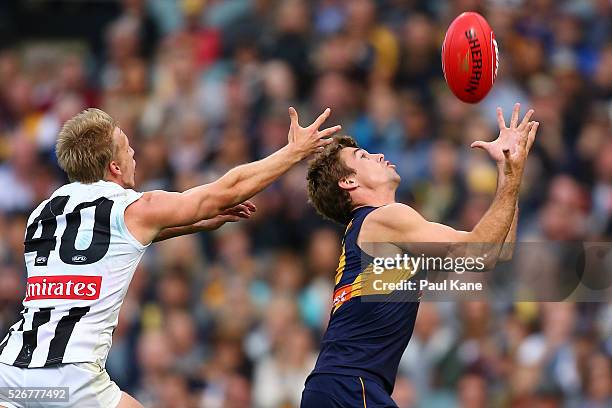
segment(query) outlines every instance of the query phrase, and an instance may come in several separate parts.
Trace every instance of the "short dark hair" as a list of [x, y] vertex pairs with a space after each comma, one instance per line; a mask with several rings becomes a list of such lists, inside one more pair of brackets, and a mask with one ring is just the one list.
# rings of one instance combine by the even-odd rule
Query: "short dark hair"
[[340, 152], [343, 148], [350, 147], [359, 147], [351, 136], [339, 136], [333, 138], [333, 142], [328, 145], [310, 161], [307, 176], [309, 200], [319, 214], [326, 218], [346, 226], [350, 222], [351, 218], [352, 204], [350, 194], [339, 186], [338, 183], [342, 178], [347, 177], [355, 173], [354, 169], [348, 167], [340, 157]]

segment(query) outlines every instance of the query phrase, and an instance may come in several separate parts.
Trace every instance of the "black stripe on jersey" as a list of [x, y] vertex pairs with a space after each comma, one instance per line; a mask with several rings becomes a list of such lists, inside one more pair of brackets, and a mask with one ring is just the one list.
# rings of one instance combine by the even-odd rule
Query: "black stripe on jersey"
[[[5, 340], [0, 344], [0, 355], [1, 355], [6, 345], [7, 345], [11, 335], [14, 330], [15, 329], [11, 328], [8, 333]], [[23, 326], [25, 321], [25, 315], [28, 311], [28, 308], [24, 308], [24, 309], [21, 313], [21, 322], [19, 328], [16, 330], [19, 331], [23, 330]]]
[[85, 314], [89, 312], [90, 308], [89, 306], [85, 307], [74, 307], [69, 310], [69, 314], [62, 317], [57, 325], [54, 337], [50, 343], [49, 351], [45, 366], [48, 366], [62, 362], [67, 345], [70, 337], [76, 324]]
[[15, 330], [12, 328], [11, 327], [8, 333], [8, 334], [5, 339], [0, 345], [0, 355], [1, 355], [10, 338], [12, 333]]
[[37, 346], [37, 337], [38, 327], [50, 321], [52, 306], [47, 308], [42, 308], [33, 314], [32, 329], [23, 332], [23, 345], [13, 365], [19, 367], [28, 367], [31, 361], [33, 353]]

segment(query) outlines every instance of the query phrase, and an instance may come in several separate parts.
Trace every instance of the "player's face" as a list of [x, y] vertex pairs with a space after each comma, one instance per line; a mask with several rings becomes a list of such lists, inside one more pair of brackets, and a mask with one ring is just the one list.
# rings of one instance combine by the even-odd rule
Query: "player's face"
[[130, 147], [128, 138], [122, 130], [118, 127], [117, 127], [114, 134], [116, 149], [116, 160], [121, 170], [121, 181], [124, 187], [129, 188], [135, 188], [135, 171], [136, 163], [134, 159], [134, 150]]
[[339, 155], [348, 166], [355, 170], [354, 180], [359, 187], [375, 190], [385, 186], [396, 188], [400, 181], [400, 177], [395, 168], [395, 165], [385, 159], [384, 154], [372, 154], [363, 149], [355, 148], [343, 148]]

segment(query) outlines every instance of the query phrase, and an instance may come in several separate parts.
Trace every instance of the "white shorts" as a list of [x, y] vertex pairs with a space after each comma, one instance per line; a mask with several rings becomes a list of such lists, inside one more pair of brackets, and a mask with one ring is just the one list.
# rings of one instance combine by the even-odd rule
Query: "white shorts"
[[121, 390], [110, 378], [106, 370], [96, 363], [81, 363], [61, 364], [53, 367], [35, 368], [22, 368], [0, 363], [0, 387], [68, 387], [68, 402], [51, 402], [15, 400], [7, 401], [6, 396], [8, 391], [0, 389], [0, 399], [0, 405], [9, 408], [40, 408], [44, 407], [63, 408], [69, 407], [88, 408], [114, 408], [118, 405], [122, 395]]

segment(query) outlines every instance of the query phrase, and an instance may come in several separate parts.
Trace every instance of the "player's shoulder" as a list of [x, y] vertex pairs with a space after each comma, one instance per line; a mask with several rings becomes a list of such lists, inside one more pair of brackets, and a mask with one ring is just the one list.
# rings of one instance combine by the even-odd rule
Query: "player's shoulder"
[[136, 199], [132, 199], [126, 209], [126, 216], [138, 219], [149, 219], [152, 217], [156, 217], [159, 209], [163, 205], [164, 201], [163, 198], [173, 193], [162, 190], [153, 190], [140, 193], [139, 192], [137, 197], [131, 196]]
[[394, 239], [397, 232], [406, 228], [406, 223], [410, 223], [416, 211], [406, 204], [400, 203], [394, 203], [379, 207], [372, 211], [364, 220], [360, 236], [360, 241], [371, 241], [376, 242], [390, 240]]
[[391, 225], [397, 225], [397, 223], [408, 218], [417, 213], [415, 210], [409, 206], [403, 203], [396, 202], [379, 207], [374, 210], [366, 217], [366, 221], [371, 224], [379, 224], [384, 226]]
[[[169, 193], [163, 190], [153, 190], [139, 193], [139, 200], [135, 201], [132, 207], [144, 207], [154, 205], [157, 198]], [[132, 190], [128, 190], [129, 192], [134, 191]]]
[[359, 241], [373, 241], [377, 242], [383, 239], [387, 239], [389, 236], [397, 226], [398, 220], [403, 217], [402, 213], [407, 210], [405, 208], [411, 209], [406, 204], [398, 203], [392, 203], [377, 208], [368, 214], [363, 221], [359, 235]]

